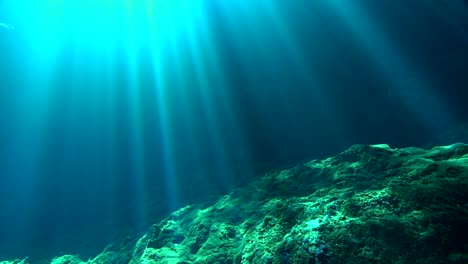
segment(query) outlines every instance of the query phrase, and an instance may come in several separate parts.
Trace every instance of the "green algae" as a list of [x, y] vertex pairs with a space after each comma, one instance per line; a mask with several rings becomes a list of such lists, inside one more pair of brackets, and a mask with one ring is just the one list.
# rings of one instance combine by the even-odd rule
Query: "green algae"
[[[436, 147], [430, 150], [415, 148], [393, 149], [386, 145], [356, 145], [334, 157], [318, 161], [312, 161], [286, 170], [270, 172], [243, 188], [237, 189], [209, 205], [189, 205], [173, 213], [169, 217], [154, 225], [141, 237], [108, 247], [99, 256], [85, 261], [76, 256], [67, 255], [53, 259], [52, 264], [82, 264], [120, 263], [145, 264], [157, 263], [170, 264], [233, 263], [237, 264], [256, 263], [330, 263], [468, 263], [468, 231], [468, 145], [456, 144], [445, 147]], [[0, 262], [2, 264], [25, 264], [30, 262]]]

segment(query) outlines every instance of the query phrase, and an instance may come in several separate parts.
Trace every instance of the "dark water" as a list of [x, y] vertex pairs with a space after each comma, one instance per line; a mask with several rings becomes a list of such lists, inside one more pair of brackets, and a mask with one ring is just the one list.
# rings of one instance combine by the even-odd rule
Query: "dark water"
[[[58, 55], [46, 66], [33, 55], [30, 40], [20, 26], [0, 32], [0, 257], [57, 255], [63, 253], [95, 254], [112, 240], [144, 230], [148, 225], [184, 204], [206, 200], [221, 193], [226, 193], [265, 171], [335, 154], [353, 144], [387, 143], [392, 146], [425, 146], [466, 140], [463, 128], [468, 121], [468, 8], [465, 1], [328, 1], [293, 0], [237, 4], [205, 2], [206, 38], [199, 37], [196, 57], [190, 39], [173, 47], [177, 51], [165, 56], [163, 69], [156, 76], [152, 67], [151, 44], [143, 44], [132, 64], [127, 60], [125, 44], [117, 44], [108, 57], [101, 56], [103, 50], [86, 52], [71, 40], [55, 50]], [[18, 20], [2, 2], [0, 20], [13, 24]], [[203, 65], [203, 75], [196, 65]]]

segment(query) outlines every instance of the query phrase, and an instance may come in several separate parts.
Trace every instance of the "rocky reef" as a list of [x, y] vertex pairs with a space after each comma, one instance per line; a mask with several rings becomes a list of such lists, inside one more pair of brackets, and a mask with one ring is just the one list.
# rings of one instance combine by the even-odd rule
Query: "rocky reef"
[[[65, 264], [99, 264], [104, 263], [159, 264], [222, 264], [227, 263], [242, 264], [251, 263], [268, 264], [309, 263], [313, 264], [396, 263], [468, 263], [468, 144], [455, 144], [448, 146], [436, 147], [429, 150], [414, 148], [393, 149], [386, 145], [356, 145], [336, 156], [322, 160], [315, 160], [286, 170], [270, 172], [243, 188], [237, 189], [213, 203], [190, 205], [180, 209], [162, 221], [153, 225], [145, 234], [110, 245], [94, 258], [85, 260], [73, 255], [60, 256], [40, 263]], [[4, 261], [0, 264], [29, 264], [33, 261], [24, 260]]]

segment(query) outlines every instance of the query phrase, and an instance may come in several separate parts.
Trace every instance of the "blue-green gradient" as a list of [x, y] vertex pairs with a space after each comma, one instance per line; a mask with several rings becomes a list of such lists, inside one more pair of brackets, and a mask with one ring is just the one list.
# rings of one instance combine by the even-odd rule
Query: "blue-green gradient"
[[5, 0], [0, 2], [0, 73], [0, 232], [0, 257], [56, 255], [61, 252], [93, 255], [111, 241], [141, 231], [160, 217], [184, 204], [201, 201], [229, 191], [263, 171], [333, 154], [352, 144], [388, 143], [394, 146], [424, 146], [458, 124], [468, 121], [466, 105], [468, 81], [468, 19], [466, 1], [329, 0], [325, 1], [297, 0], [69, 0]]

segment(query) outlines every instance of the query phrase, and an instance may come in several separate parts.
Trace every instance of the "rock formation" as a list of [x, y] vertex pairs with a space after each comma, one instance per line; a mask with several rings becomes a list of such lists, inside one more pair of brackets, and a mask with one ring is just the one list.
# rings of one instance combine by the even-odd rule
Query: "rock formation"
[[[322, 160], [315, 160], [283, 171], [272, 171], [243, 188], [237, 189], [213, 203], [189, 205], [173, 213], [164, 220], [153, 225], [145, 234], [110, 245], [100, 255], [85, 261], [78, 256], [67, 255], [43, 262], [57, 264], [99, 264], [103, 263], [160, 264], [216, 264], [232, 263], [237, 264], [257, 263], [266, 264], [309, 263], [313, 264], [396, 263], [468, 263], [468, 144], [455, 144], [427, 150], [416, 148], [393, 149], [386, 145], [355, 145], [337, 156]], [[2, 263], [26, 264], [31, 262], [26, 259]]]

